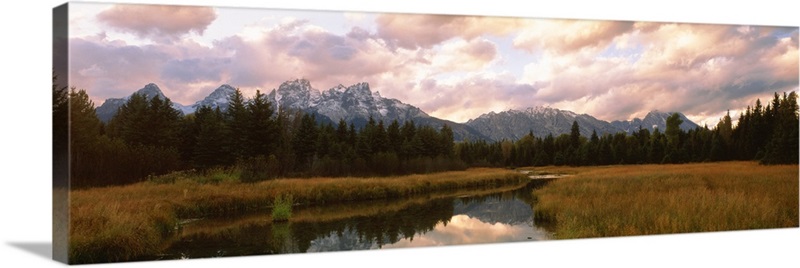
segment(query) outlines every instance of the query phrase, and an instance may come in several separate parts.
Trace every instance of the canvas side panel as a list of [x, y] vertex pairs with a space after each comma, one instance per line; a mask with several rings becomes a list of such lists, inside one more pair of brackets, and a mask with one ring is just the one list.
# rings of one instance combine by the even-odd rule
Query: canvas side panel
[[60, 262], [68, 263], [68, 230], [69, 211], [68, 203], [70, 174], [69, 169], [69, 121], [68, 76], [68, 4], [64, 4], [53, 9], [53, 83], [52, 87], [53, 101], [53, 124], [52, 128], [53, 148], [52, 156], [53, 170], [53, 195], [52, 258]]

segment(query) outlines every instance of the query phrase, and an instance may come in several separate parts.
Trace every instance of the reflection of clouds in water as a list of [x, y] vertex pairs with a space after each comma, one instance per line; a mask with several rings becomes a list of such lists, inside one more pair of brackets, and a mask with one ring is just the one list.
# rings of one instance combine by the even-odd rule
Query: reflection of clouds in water
[[511, 225], [500, 223], [490, 224], [465, 215], [454, 215], [446, 226], [441, 223], [437, 224], [434, 230], [423, 234], [417, 235], [412, 239], [402, 239], [396, 243], [389, 245], [385, 245], [384, 248], [395, 248], [450, 245], [502, 242], [521, 241], [527, 241], [530, 236], [534, 240], [547, 240], [546, 232], [530, 225]]

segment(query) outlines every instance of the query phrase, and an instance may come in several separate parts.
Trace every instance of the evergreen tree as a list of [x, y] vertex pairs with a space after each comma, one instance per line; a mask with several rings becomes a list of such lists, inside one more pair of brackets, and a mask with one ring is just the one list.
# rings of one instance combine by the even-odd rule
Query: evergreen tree
[[664, 158], [661, 162], [671, 163], [675, 163], [680, 162], [679, 155], [679, 150], [681, 143], [680, 137], [682, 133], [680, 126], [683, 122], [678, 113], [672, 113], [666, 120], [666, 127], [665, 134], [667, 142], [666, 150]]
[[224, 119], [224, 115], [218, 107], [212, 110], [209, 106], [202, 106], [195, 112], [194, 116], [197, 128], [197, 135], [193, 152], [192, 162], [196, 169], [205, 169], [217, 166], [229, 165], [233, 163], [229, 149], [228, 140], [229, 134]]
[[566, 162], [571, 165], [578, 165], [580, 161], [578, 155], [579, 157], [579, 151], [581, 147], [580, 133], [580, 129], [577, 121], [573, 121], [571, 128], [569, 139], [570, 139], [570, 142], [568, 150], [565, 155], [567, 156]]
[[127, 143], [133, 145], [141, 145], [163, 147], [178, 147], [178, 130], [180, 125], [181, 113], [173, 108], [169, 99], [162, 99], [158, 96], [154, 96], [149, 102], [144, 95], [136, 93], [129, 98], [127, 102], [120, 107], [117, 113], [111, 120], [108, 127], [108, 132], [111, 137], [116, 137], [120, 138]]
[[[52, 128], [53, 150], [53, 161], [58, 161], [59, 163], [54, 162], [54, 169], [56, 164], [60, 167], [67, 168], [68, 164], [60, 162], [64, 159], [68, 158], [65, 154], [67, 153], [69, 138], [69, 123], [68, 121], [70, 117], [69, 110], [70, 102], [69, 95], [70, 93], [66, 86], [61, 87], [56, 82], [58, 78], [56, 74], [53, 74], [52, 81]], [[64, 174], [58, 170], [54, 170], [54, 173]]]
[[349, 137], [348, 139], [349, 134], [348, 130], [348, 126], [344, 119], [340, 119], [340, 120], [337, 126], [336, 133], [336, 141], [339, 143], [344, 143], [344, 144], [348, 143]]
[[317, 135], [315, 122], [315, 118], [308, 114], [304, 114], [302, 117], [300, 126], [295, 135], [292, 144], [296, 158], [297, 167], [301, 170], [308, 170], [311, 166], [316, 147]]
[[777, 116], [775, 129], [769, 143], [766, 145], [764, 158], [760, 162], [764, 164], [798, 164], [798, 112], [797, 95], [794, 91], [788, 95], [784, 94], [779, 106], [779, 110]]
[[328, 124], [324, 124], [320, 126], [317, 132], [317, 139], [315, 143], [315, 151], [318, 158], [322, 158], [326, 156], [330, 153], [331, 148], [335, 142], [335, 131], [332, 125]]
[[388, 148], [388, 138], [386, 130], [383, 122], [384, 121], [380, 120], [372, 133], [372, 137], [370, 139], [370, 146], [374, 153], [379, 153], [386, 152]]
[[439, 154], [448, 158], [454, 156], [454, 135], [452, 129], [446, 124], [444, 124], [441, 129], [439, 133], [439, 139], [438, 141], [440, 150]]
[[149, 135], [145, 135], [145, 144], [162, 147], [177, 147], [179, 137], [178, 132], [182, 116], [181, 112], [173, 108], [171, 102], [168, 98], [164, 99], [156, 96], [150, 100], [146, 116], [146, 125], [144, 130], [147, 130]]
[[388, 151], [398, 154], [401, 152], [403, 140], [400, 130], [400, 126], [397, 120], [393, 120], [387, 129]]
[[599, 151], [600, 141], [598, 136], [595, 130], [593, 130], [589, 140], [587, 151], [587, 164], [590, 165], [596, 165], [600, 163], [599, 158], [598, 160], [599, 155]]
[[241, 91], [238, 88], [228, 96], [228, 100], [229, 106], [225, 113], [227, 125], [230, 132], [231, 153], [235, 158], [240, 159], [250, 155], [251, 148], [249, 148], [248, 135], [249, 114], [247, 108], [247, 104]]
[[107, 128], [109, 137], [119, 138], [130, 144], [144, 144], [147, 139], [148, 132], [146, 128], [148, 103], [144, 95], [133, 93], [130, 97], [127, 102], [123, 104], [109, 122]]
[[264, 95], [258, 89], [254, 97], [247, 105], [247, 114], [248, 123], [245, 128], [247, 135], [247, 145], [250, 151], [248, 156], [256, 156], [260, 155], [266, 157], [274, 153], [277, 146], [276, 142], [279, 136], [279, 132], [273, 115], [274, 111]]
[[76, 150], [88, 146], [100, 136], [101, 132], [102, 124], [96, 115], [94, 105], [85, 90], [76, 91], [74, 87], [70, 89], [69, 98], [69, 122], [71, 149]]
[[75, 180], [81, 180], [76, 183], [79, 186], [86, 184], [93, 183], [97, 184], [101, 183], [100, 178], [88, 175], [94, 167], [91, 159], [96, 158], [92, 149], [100, 136], [101, 124], [95, 113], [94, 104], [84, 90], [76, 91], [75, 87], [71, 89], [68, 96], [69, 113], [69, 144], [71, 176]]

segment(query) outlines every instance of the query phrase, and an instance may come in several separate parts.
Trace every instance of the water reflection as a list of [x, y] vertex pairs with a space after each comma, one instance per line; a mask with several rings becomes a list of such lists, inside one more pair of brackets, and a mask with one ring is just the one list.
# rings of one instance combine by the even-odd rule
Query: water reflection
[[535, 225], [530, 186], [495, 193], [464, 196], [460, 192], [447, 197], [434, 197], [308, 208], [298, 211], [291, 222], [272, 224], [265, 215], [253, 215], [239, 219], [205, 220], [187, 225], [159, 258], [191, 258], [333, 251], [449, 245], [503, 242], [538, 240], [548, 239], [547, 231]]

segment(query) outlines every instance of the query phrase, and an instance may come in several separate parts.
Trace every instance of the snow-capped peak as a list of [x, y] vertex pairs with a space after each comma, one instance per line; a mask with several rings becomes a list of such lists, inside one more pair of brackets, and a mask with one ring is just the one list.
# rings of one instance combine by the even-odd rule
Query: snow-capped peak
[[229, 105], [229, 97], [236, 89], [231, 86], [227, 84], [223, 84], [202, 100], [197, 102], [191, 106], [194, 110], [198, 109], [203, 106], [207, 106], [213, 108], [219, 107], [222, 111], [226, 110]]
[[[149, 83], [142, 88], [136, 91], [135, 94], [139, 94], [145, 96], [147, 100], [148, 99], [152, 99], [153, 97], [157, 96], [162, 99], [166, 99], [166, 97], [157, 85], [153, 83]], [[125, 97], [124, 100], [128, 100], [133, 94], [130, 95]]]

